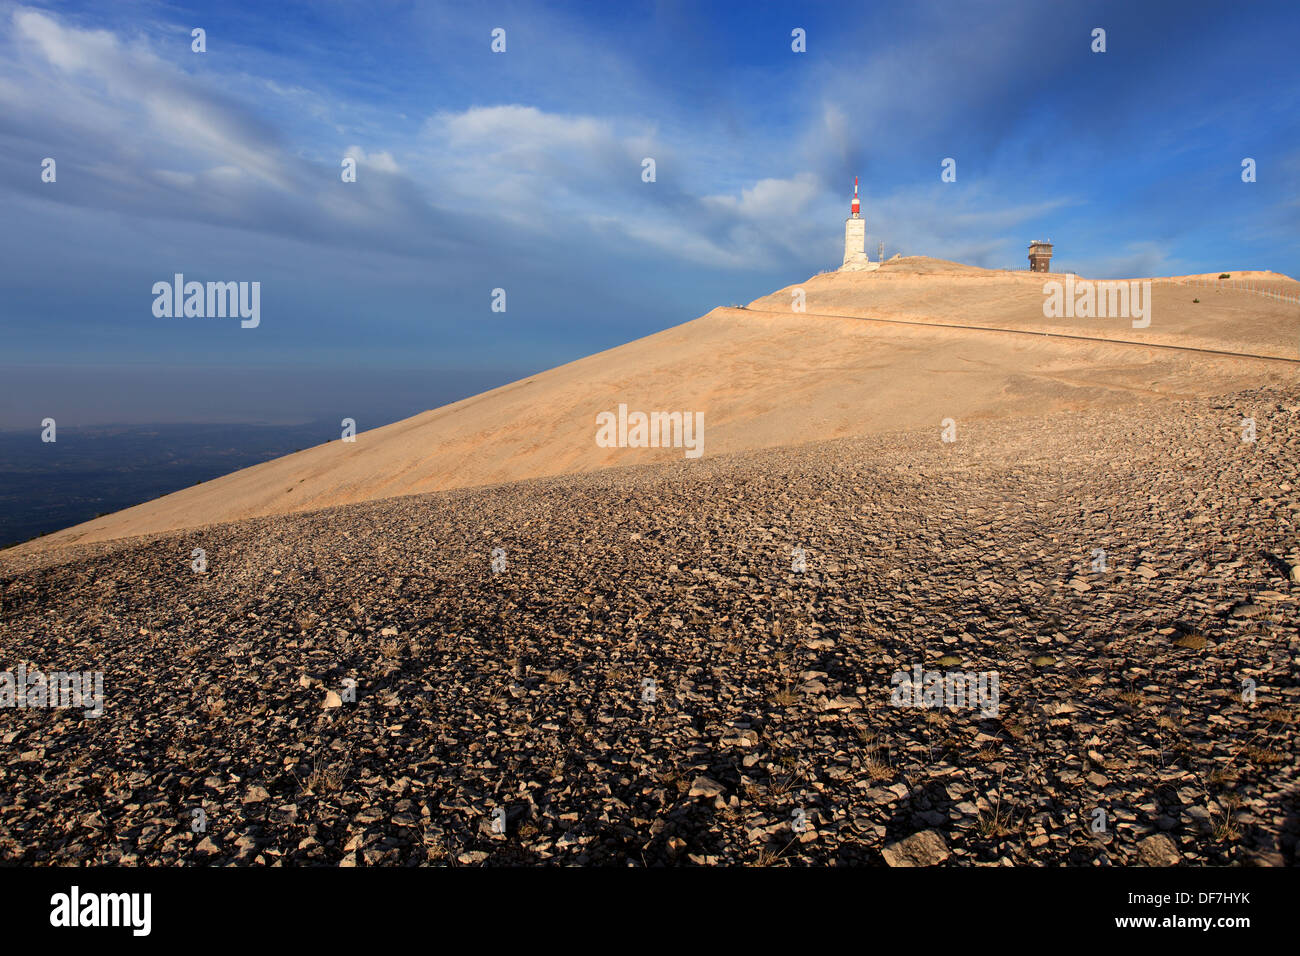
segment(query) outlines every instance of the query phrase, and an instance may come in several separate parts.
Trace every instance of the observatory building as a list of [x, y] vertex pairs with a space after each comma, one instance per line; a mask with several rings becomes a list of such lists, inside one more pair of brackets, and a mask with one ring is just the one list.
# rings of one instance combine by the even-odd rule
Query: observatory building
[[1028, 258], [1030, 263], [1030, 272], [1050, 272], [1050, 262], [1052, 255], [1053, 247], [1050, 240], [1037, 240], [1029, 244]]

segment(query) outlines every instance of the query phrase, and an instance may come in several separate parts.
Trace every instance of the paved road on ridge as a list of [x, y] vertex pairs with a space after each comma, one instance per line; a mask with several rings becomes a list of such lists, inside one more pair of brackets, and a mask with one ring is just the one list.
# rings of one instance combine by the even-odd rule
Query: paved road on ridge
[[[1049, 337], [1107, 344], [1136, 346], [1144, 348], [1172, 350], [1285, 363], [1300, 365], [1300, 357], [1294, 358], [1179, 345], [1095, 337], [1072, 334], [945, 323], [829, 313], [800, 313], [810, 316], [842, 318], [881, 323], [963, 330], [996, 332], [1041, 337]], [[732, 310], [775, 315], [791, 315], [787, 311], [737, 308]]]

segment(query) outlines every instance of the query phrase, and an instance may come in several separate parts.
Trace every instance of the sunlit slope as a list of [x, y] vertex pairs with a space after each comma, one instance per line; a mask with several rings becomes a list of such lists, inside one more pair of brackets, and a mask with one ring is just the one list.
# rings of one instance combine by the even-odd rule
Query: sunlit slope
[[[802, 288], [807, 312], [838, 314], [1087, 335], [1094, 337], [1264, 354], [1300, 358], [1300, 305], [1276, 300], [1224, 284], [1220, 290], [1197, 283], [1220, 275], [1104, 280], [1048, 274], [981, 269], [924, 257], [892, 259], [876, 272], [834, 272], [822, 274], [749, 303], [751, 308], [791, 311], [795, 290]], [[1087, 281], [1096, 284], [1111, 281], [1139, 284], [1144, 316], [1077, 318], [1044, 316], [1045, 283], [1060, 283], [1063, 300], [1068, 290], [1078, 295]], [[1300, 296], [1300, 282], [1270, 271], [1229, 272], [1236, 282]], [[1150, 283], [1150, 309], [1148, 302], [1145, 284]]]
[[[1137, 330], [1125, 319], [1044, 319], [1042, 284], [1048, 276], [986, 270], [917, 257], [890, 262], [877, 273], [828, 273], [804, 281], [807, 312], [791, 311], [792, 286], [740, 309], [719, 308], [691, 322], [358, 436], [355, 443], [331, 441], [30, 542], [23, 549], [102, 540], [428, 491], [517, 480], [684, 457], [683, 449], [601, 448], [595, 441], [597, 414], [626, 404], [631, 411], [704, 412], [704, 456], [873, 432], [940, 427], [940, 421], [1041, 414], [1054, 409], [1233, 391], [1265, 383], [1297, 380], [1297, 365], [1127, 344], [1062, 338], [1066, 334], [1294, 357], [1300, 338], [1300, 308], [1255, 296], [1156, 282], [1151, 326]], [[1032, 335], [864, 321], [818, 314], [825, 313], [1057, 333]]]

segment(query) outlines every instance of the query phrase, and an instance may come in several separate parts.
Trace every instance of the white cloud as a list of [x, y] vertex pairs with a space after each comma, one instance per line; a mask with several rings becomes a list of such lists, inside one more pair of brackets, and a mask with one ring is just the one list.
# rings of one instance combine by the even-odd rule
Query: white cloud
[[[316, 116], [329, 93], [242, 74], [238, 85], [219, 73], [192, 74], [155, 54], [146, 40], [75, 28], [45, 13], [19, 8], [11, 20], [20, 62], [0, 65], [0, 100], [29, 126], [68, 146], [59, 152], [62, 173], [80, 166], [112, 189], [88, 190], [81, 200], [152, 218], [188, 219], [320, 242], [368, 241], [374, 249], [425, 256], [433, 243], [500, 249], [502, 236], [521, 253], [544, 262], [610, 250], [609, 237], [620, 237], [619, 254], [639, 249], [692, 265], [788, 271], [823, 267], [837, 258], [850, 187], [825, 182], [825, 162], [856, 161], [865, 133], [899, 104], [854, 94], [846, 107], [829, 100], [790, 144], [750, 159], [683, 123], [667, 138], [646, 118], [552, 112], [518, 102], [441, 111], [425, 120], [418, 134], [375, 145], [384, 130], [337, 130], [333, 116], [359, 112], [342, 103], [307, 127], [319, 139], [286, 145], [260, 91], [272, 90], [273, 107]], [[1065, 202], [1027, 203], [964, 180], [961, 193], [894, 189], [876, 203], [871, 181], [863, 183], [868, 232], [912, 251], [952, 255], [971, 246], [961, 235], [996, 236]], [[384, 175], [339, 183], [340, 154]], [[642, 159], [656, 159], [657, 182], [642, 182]], [[229, 87], [244, 90], [244, 101], [223, 91]], [[752, 176], [754, 167], [783, 174]]]
[[69, 72], [85, 71], [102, 74], [111, 71], [108, 66], [121, 59], [120, 45], [116, 37], [108, 31], [83, 31], [67, 29], [48, 16], [35, 11], [19, 8], [14, 12], [13, 21], [20, 34], [34, 43], [49, 62], [62, 70]]
[[453, 147], [486, 149], [493, 152], [520, 150], [546, 150], [603, 147], [615, 140], [610, 123], [592, 117], [549, 114], [531, 106], [504, 105], [491, 107], [474, 107], [460, 113], [442, 112], [428, 120], [428, 129]]
[[814, 174], [801, 173], [792, 178], [786, 179], [769, 178], [760, 180], [751, 187], [742, 189], [740, 196], [706, 196], [702, 200], [706, 206], [728, 214], [752, 220], [789, 224], [804, 217], [810, 206], [825, 193], [824, 187]]
[[206, 90], [178, 68], [159, 59], [142, 44], [129, 47], [107, 31], [87, 31], [65, 26], [44, 13], [18, 8], [12, 18], [17, 40], [59, 72], [53, 77], [64, 82], [47, 85], [45, 99], [54, 116], [78, 126], [92, 110], [116, 116], [118, 131], [140, 125], [136, 115], [142, 109], [150, 130], [170, 148], [210, 161], [214, 157], [236, 165], [282, 187], [290, 181], [269, 129], [237, 106]]
[[354, 145], [349, 147], [344, 151], [344, 156], [354, 158], [360, 167], [369, 167], [382, 172], [395, 174], [402, 172], [391, 153], [387, 151], [368, 153], [359, 146]]

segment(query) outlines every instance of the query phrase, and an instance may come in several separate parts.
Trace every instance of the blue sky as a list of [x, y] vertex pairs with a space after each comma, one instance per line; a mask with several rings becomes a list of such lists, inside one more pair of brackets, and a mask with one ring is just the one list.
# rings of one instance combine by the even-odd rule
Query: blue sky
[[[354, 416], [362, 429], [684, 322], [718, 305], [745, 301], [838, 264], [853, 175], [862, 177], [869, 250], [933, 255], [990, 267], [1023, 267], [1029, 239], [1051, 237], [1059, 264], [1099, 278], [1263, 267], [1300, 276], [1300, 57], [1300, 4], [1179, 2], [486, 4], [383, 3], [0, 3], [0, 427], [34, 427], [48, 413], [71, 425], [113, 421], [283, 421]], [[155, 319], [151, 285], [180, 271], [187, 279], [261, 281], [262, 321], [256, 330], [227, 319]], [[340, 181], [341, 157], [358, 159], [357, 183]], [[57, 182], [40, 182], [42, 158], [56, 158]], [[957, 182], [939, 181], [944, 157], [957, 159]], [[1257, 160], [1258, 182], [1241, 182], [1242, 158]], [[1090, 52], [1092, 28], [1107, 30], [1105, 54]], [[192, 28], [206, 29], [207, 53], [191, 52]], [[507, 312], [490, 311], [492, 289], [506, 288]], [[491, 30], [506, 30], [506, 53], [491, 52]], [[791, 51], [793, 28], [806, 30], [807, 53]], [[642, 158], [655, 158], [657, 181], [642, 182]]]

